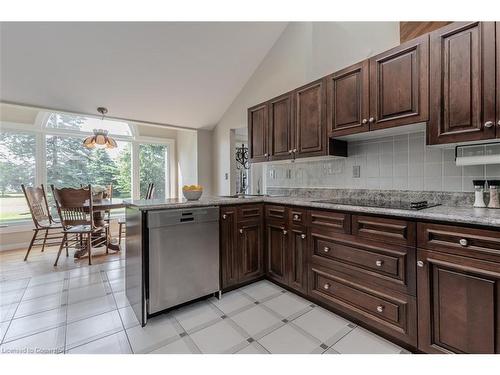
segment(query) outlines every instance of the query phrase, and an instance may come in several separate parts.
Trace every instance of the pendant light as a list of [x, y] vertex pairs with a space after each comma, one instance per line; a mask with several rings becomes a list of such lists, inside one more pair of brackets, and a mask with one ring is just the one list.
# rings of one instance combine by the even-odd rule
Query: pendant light
[[[84, 146], [90, 149], [97, 148], [106, 148], [110, 149], [118, 147], [117, 146], [116, 142], [112, 137], [108, 136], [108, 130], [102, 129], [93, 129], [93, 135], [86, 138], [83, 143]], [[105, 114], [109, 111], [104, 107], [98, 107], [97, 110], [102, 116], [101, 120], [104, 121]]]

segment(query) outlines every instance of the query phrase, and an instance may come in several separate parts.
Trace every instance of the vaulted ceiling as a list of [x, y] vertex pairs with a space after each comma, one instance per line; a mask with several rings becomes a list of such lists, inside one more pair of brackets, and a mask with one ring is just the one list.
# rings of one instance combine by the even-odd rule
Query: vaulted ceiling
[[82, 113], [95, 113], [98, 106], [108, 107], [110, 116], [194, 128], [210, 128], [216, 124], [278, 38], [287, 23], [234, 22], [230, 23], [207, 22], [193, 23], [170, 22], [150, 23], [110, 23], [0, 23], [0, 100]]

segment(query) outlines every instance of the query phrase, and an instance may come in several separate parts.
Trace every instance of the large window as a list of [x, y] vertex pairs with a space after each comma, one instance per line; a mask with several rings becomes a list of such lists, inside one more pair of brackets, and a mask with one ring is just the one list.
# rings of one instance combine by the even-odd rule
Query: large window
[[9, 222], [14, 222], [30, 218], [30, 214], [21, 187], [21, 183], [31, 187], [35, 182], [35, 168], [36, 138], [34, 134], [19, 133], [2, 131], [0, 134], [0, 225]]
[[[149, 183], [155, 183], [155, 198], [171, 197], [174, 193], [172, 167], [174, 161], [170, 159], [174, 144], [172, 140], [143, 138], [136, 136], [134, 126], [122, 121], [117, 121], [63, 113], [39, 111], [33, 124], [23, 122], [18, 122], [4, 119], [12, 112], [3, 111], [0, 115], [0, 224], [13, 224], [32, 220], [20, 185], [37, 186], [44, 183], [49, 194], [51, 184], [60, 187], [76, 187], [89, 184], [105, 187], [111, 184], [113, 188], [113, 196], [119, 198], [139, 198], [144, 196]], [[99, 148], [89, 149], [83, 146], [83, 141], [94, 129], [106, 129], [116, 142], [118, 147], [113, 149]], [[16, 106], [15, 111], [22, 111], [24, 107]]]

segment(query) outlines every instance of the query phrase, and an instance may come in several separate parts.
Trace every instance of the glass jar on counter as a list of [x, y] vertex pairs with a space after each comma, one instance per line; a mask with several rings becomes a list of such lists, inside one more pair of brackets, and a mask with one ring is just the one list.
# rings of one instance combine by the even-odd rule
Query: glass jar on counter
[[488, 180], [489, 191], [490, 197], [488, 208], [493, 208], [497, 209], [500, 208], [500, 204], [499, 200], [498, 189], [500, 185], [500, 180]]
[[481, 208], [487, 207], [484, 201], [484, 194], [485, 180], [473, 180], [474, 189], [475, 195], [474, 207]]

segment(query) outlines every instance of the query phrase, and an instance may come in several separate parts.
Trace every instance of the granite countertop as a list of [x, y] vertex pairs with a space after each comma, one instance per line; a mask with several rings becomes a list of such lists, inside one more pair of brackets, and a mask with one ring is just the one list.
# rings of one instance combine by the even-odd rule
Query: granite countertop
[[345, 205], [318, 202], [313, 198], [281, 197], [257, 196], [245, 198], [211, 197], [202, 198], [198, 201], [190, 201], [174, 199], [160, 200], [161, 199], [147, 200], [130, 200], [125, 202], [127, 206], [136, 208], [145, 211], [154, 210], [196, 207], [217, 206], [250, 203], [260, 203], [264, 202], [269, 203], [300, 206], [311, 208], [319, 208], [352, 212], [383, 215], [415, 219], [441, 221], [457, 223], [491, 226], [500, 228], [500, 209], [494, 209], [461, 207], [439, 206], [433, 207], [418, 211], [387, 208]]

